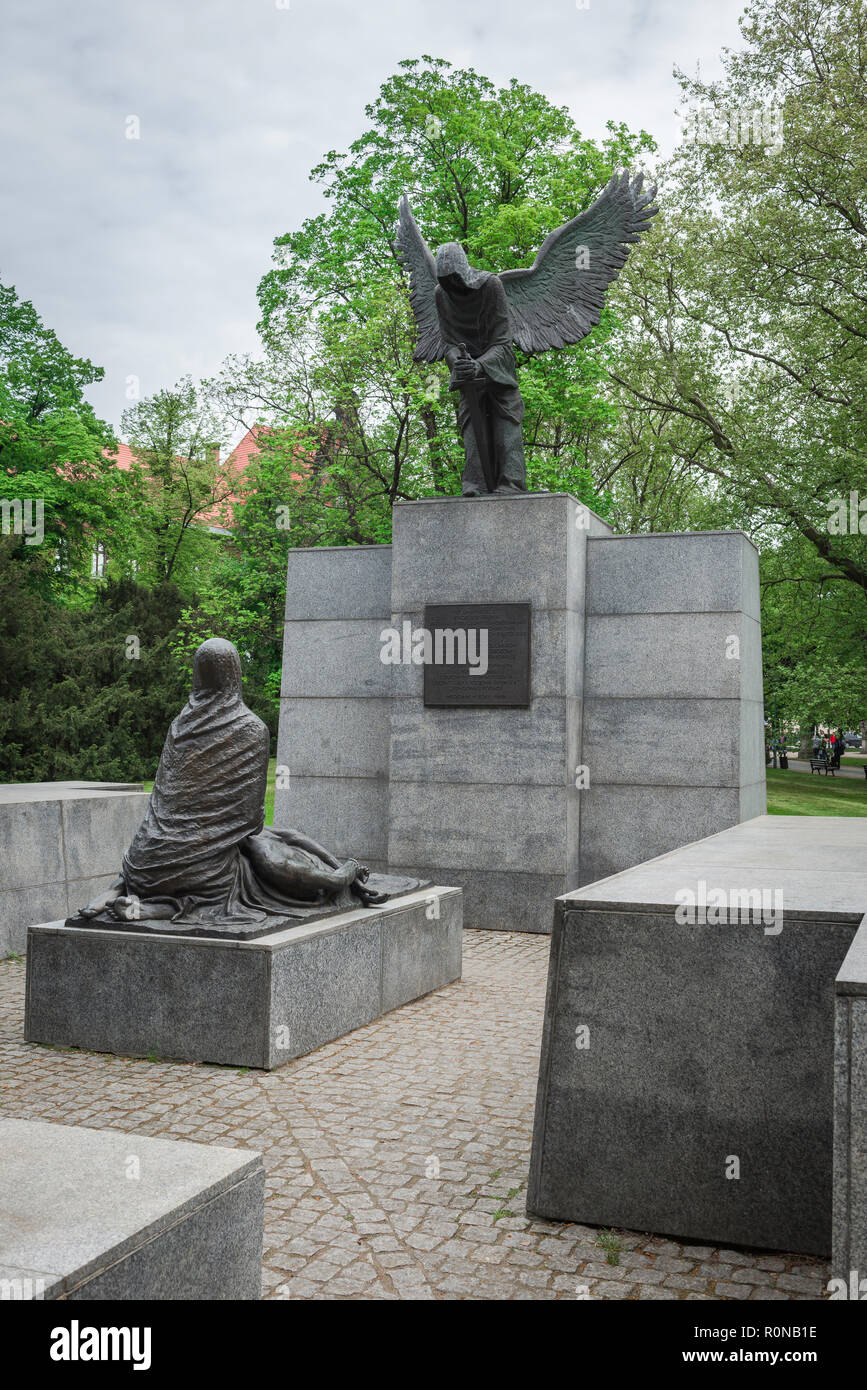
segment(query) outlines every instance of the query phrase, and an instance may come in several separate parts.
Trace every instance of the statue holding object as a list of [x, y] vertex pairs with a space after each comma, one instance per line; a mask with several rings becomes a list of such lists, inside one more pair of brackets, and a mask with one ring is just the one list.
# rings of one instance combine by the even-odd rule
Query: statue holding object
[[521, 424], [525, 408], [518, 385], [513, 344], [532, 355], [581, 341], [599, 320], [606, 290], [624, 264], [630, 244], [636, 242], [658, 210], [653, 203], [656, 188], [642, 194], [643, 176], [615, 175], [590, 207], [548, 235], [530, 267], [493, 274], [471, 267], [461, 243], [451, 242], [439, 247], [435, 259], [421, 234], [405, 194], [401, 199], [396, 251], [410, 278], [410, 300], [418, 332], [414, 361], [431, 363], [445, 359], [451, 371], [449, 388], [460, 392], [458, 423], [464, 441], [465, 461], [462, 496], [505, 495], [527, 491]]

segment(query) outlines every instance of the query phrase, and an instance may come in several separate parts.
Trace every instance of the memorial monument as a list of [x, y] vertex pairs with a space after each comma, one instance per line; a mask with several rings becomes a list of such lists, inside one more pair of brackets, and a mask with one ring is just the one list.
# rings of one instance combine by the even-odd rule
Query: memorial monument
[[212, 638], [196, 651], [192, 694], [169, 730], [145, 817], [124, 856], [120, 875], [110, 887], [68, 920], [29, 927], [25, 1035], [27, 1040], [99, 1051], [269, 1068], [302, 1054], [461, 976], [461, 890], [424, 884], [418, 877], [374, 875], [354, 857], [334, 855], [302, 832], [263, 827], [269, 751], [268, 729], [243, 703], [240, 660], [233, 644]]
[[642, 194], [643, 177], [632, 179], [626, 172], [613, 178], [590, 207], [552, 232], [545, 240], [531, 267], [493, 274], [470, 267], [464, 247], [454, 241], [439, 247], [435, 259], [420, 232], [405, 195], [401, 200], [396, 252], [410, 276], [410, 301], [417, 325], [416, 361], [431, 363], [445, 359], [450, 369], [450, 389], [460, 391], [458, 423], [464, 442], [466, 462], [462, 496], [503, 495], [527, 490], [521, 423], [525, 409], [517, 380], [513, 341], [528, 355], [580, 342], [599, 321], [606, 290], [627, 258], [629, 244], [636, 242], [658, 210], [653, 203], [655, 189]]
[[538, 353], [579, 341], [599, 318], [605, 291], [655, 211], [650, 194], [626, 174], [612, 180], [589, 209], [550, 234], [531, 268], [494, 275], [471, 268], [462, 249], [453, 242], [432, 255], [403, 199], [396, 248], [406, 269], [418, 334], [416, 360], [449, 362], [466, 458], [462, 498], [439, 496], [394, 505], [391, 544], [289, 551], [275, 825], [314, 824], [339, 857], [359, 854], [371, 869], [457, 883], [464, 891], [467, 926], [550, 933], [552, 900], [586, 883], [764, 812], [763, 708], [758, 556], [742, 532], [623, 536], [568, 493], [527, 492], [520, 432], [521, 401], [512, 346]]
[[243, 703], [240, 659], [234, 644], [215, 637], [204, 642], [195, 653], [192, 694], [167, 734], [146, 815], [123, 859], [122, 874], [110, 888], [68, 920], [68, 926], [94, 926], [237, 938], [257, 936], [337, 910], [385, 903], [390, 896], [420, 888], [420, 880], [373, 875], [353, 857], [341, 862], [303, 832], [263, 828], [269, 753], [267, 726]]
[[862, 818], [775, 816], [757, 818], [564, 896], [556, 901], [526, 1211], [539, 1218], [653, 1232], [704, 1243], [826, 1254], [833, 1250], [835, 1277], [848, 1281], [867, 1255], [867, 1069], [864, 1064], [867, 982], [867, 822]]

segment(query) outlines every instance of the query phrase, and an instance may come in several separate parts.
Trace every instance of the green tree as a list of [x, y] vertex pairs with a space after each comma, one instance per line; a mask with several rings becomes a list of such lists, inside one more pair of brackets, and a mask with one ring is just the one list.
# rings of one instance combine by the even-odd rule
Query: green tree
[[210, 564], [216, 546], [208, 527], [226, 528], [234, 480], [221, 464], [221, 452], [225, 439], [225, 425], [208, 394], [186, 377], [172, 389], [160, 391], [125, 411], [121, 422], [138, 465], [131, 470], [137, 499], [138, 526], [135, 538], [120, 557], [121, 568], [158, 583], [180, 582], [186, 588], [194, 587], [199, 573]]
[[841, 499], [867, 500], [867, 143], [867, 8], [862, 0], [782, 0], [772, 5], [753, 3], [742, 21], [743, 49], [724, 54], [724, 76], [713, 84], [681, 74], [687, 120], [684, 140], [661, 175], [661, 214], [650, 238], [634, 250], [609, 300], [620, 321], [617, 362], [610, 371], [616, 412], [592, 459], [594, 480], [612, 492], [612, 517], [641, 529], [662, 525], [743, 526], [762, 552], [768, 688], [788, 682], [794, 707], [837, 670], [841, 708], [852, 709], [853, 673], [867, 664], [867, 525], [834, 526]]
[[[459, 239], [475, 264], [494, 271], [529, 264], [546, 233], [581, 210], [618, 167], [635, 163], [655, 146], [649, 136], [610, 122], [602, 144], [581, 137], [567, 111], [515, 80], [499, 90], [484, 76], [428, 57], [403, 62], [366, 111], [369, 127], [344, 153], [330, 152], [310, 176], [323, 186], [330, 210], [275, 240], [275, 265], [258, 287], [266, 360], [260, 372], [248, 363], [225, 385], [253, 409], [267, 397], [269, 421], [294, 431], [316, 464], [315, 505], [339, 507], [346, 540], [388, 539], [393, 501], [456, 490], [463, 462], [454, 395], [448, 392], [444, 368], [412, 364], [414, 334], [406, 286], [393, 246], [399, 196], [408, 191], [424, 234], [432, 245]], [[608, 316], [580, 346], [518, 363], [527, 410], [525, 428], [530, 486], [570, 489], [600, 507], [605, 501], [593, 491], [588, 465], [589, 440], [608, 423], [612, 406], [600, 396], [613, 320]], [[313, 493], [302, 484], [303, 499], [312, 525]]]
[[231, 541], [222, 547], [217, 561], [198, 585], [195, 599], [185, 607], [173, 647], [185, 673], [191, 673], [193, 655], [199, 643], [214, 635], [233, 641], [239, 651], [245, 682], [245, 699], [276, 737], [281, 679], [283, 617], [286, 600], [286, 568], [292, 522], [291, 485], [295, 448], [279, 435], [266, 437], [244, 480], [244, 496], [234, 510]]
[[[19, 299], [13, 286], [0, 284], [0, 468], [3, 478], [3, 532], [18, 537], [17, 545], [4, 548], [4, 562], [25, 565], [29, 581], [44, 590], [71, 595], [89, 574], [93, 538], [113, 536], [122, 545], [130, 540], [129, 487], [107, 454], [115, 443], [110, 427], [98, 419], [83, 394], [86, 388], [103, 377], [102, 369], [66, 350], [53, 331], [45, 326], [31, 302]], [[38, 507], [42, 510], [42, 525], [28, 537], [22, 524], [28, 516], [35, 527]]]
[[126, 580], [98, 585], [90, 606], [64, 604], [32, 589], [22, 566], [1, 563], [8, 540], [0, 541], [0, 781], [36, 781], [90, 778], [122, 781], [153, 776], [168, 726], [188, 696], [187, 678], [170, 645], [181, 613], [182, 595], [170, 584], [150, 590]]

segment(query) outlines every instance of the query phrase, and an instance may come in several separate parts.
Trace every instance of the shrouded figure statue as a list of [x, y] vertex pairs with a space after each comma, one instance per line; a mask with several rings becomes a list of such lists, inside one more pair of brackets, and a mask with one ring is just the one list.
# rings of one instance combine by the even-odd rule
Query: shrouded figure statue
[[109, 890], [68, 921], [78, 925], [157, 925], [185, 934], [254, 935], [336, 910], [370, 906], [419, 886], [418, 880], [372, 874], [354, 858], [341, 862], [315, 841], [298, 831], [263, 828], [269, 751], [267, 726], [243, 703], [240, 659], [232, 642], [210, 638], [195, 653], [193, 689], [187, 704], [171, 725], [160, 760], [147, 813], [123, 859], [121, 876]]
[[441, 246], [434, 258], [417, 225], [406, 197], [401, 198], [396, 253], [410, 276], [410, 298], [418, 336], [413, 360], [431, 363], [445, 359], [450, 369], [450, 389], [460, 391], [458, 421], [466, 457], [462, 490], [465, 497], [526, 492], [526, 473], [521, 426], [524, 408], [517, 377], [513, 343], [528, 355], [580, 342], [599, 320], [607, 286], [615, 279], [626, 258], [629, 244], [637, 241], [657, 209], [653, 204], [655, 189], [643, 195], [641, 175], [632, 181], [628, 173], [613, 177], [592, 205], [547, 236], [531, 267], [495, 274], [471, 268], [462, 245], [454, 241]]
[[471, 268], [460, 243], [448, 243], [437, 251], [435, 301], [442, 339], [447, 344], [444, 355], [451, 370], [450, 387], [461, 391], [458, 422], [464, 441], [466, 464], [463, 479], [463, 496], [476, 496], [489, 492], [503, 493], [526, 490], [526, 475], [521, 424], [525, 408], [518, 385], [506, 295], [499, 277]]

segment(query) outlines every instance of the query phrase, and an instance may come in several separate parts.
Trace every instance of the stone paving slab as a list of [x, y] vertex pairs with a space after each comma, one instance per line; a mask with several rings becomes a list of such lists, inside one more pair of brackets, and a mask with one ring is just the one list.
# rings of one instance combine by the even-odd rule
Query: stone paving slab
[[263, 1283], [265, 1297], [281, 1299], [683, 1299], [770, 1300], [820, 1298], [829, 1278], [828, 1262], [797, 1255], [718, 1249], [636, 1232], [615, 1232], [610, 1264], [604, 1234], [592, 1227], [528, 1219], [524, 1209], [549, 947], [548, 938], [516, 933], [466, 931], [463, 979], [269, 1074], [200, 1064], [148, 1062], [24, 1043], [24, 962], [0, 962], [0, 1113], [257, 1150], [264, 1154], [267, 1177]]

